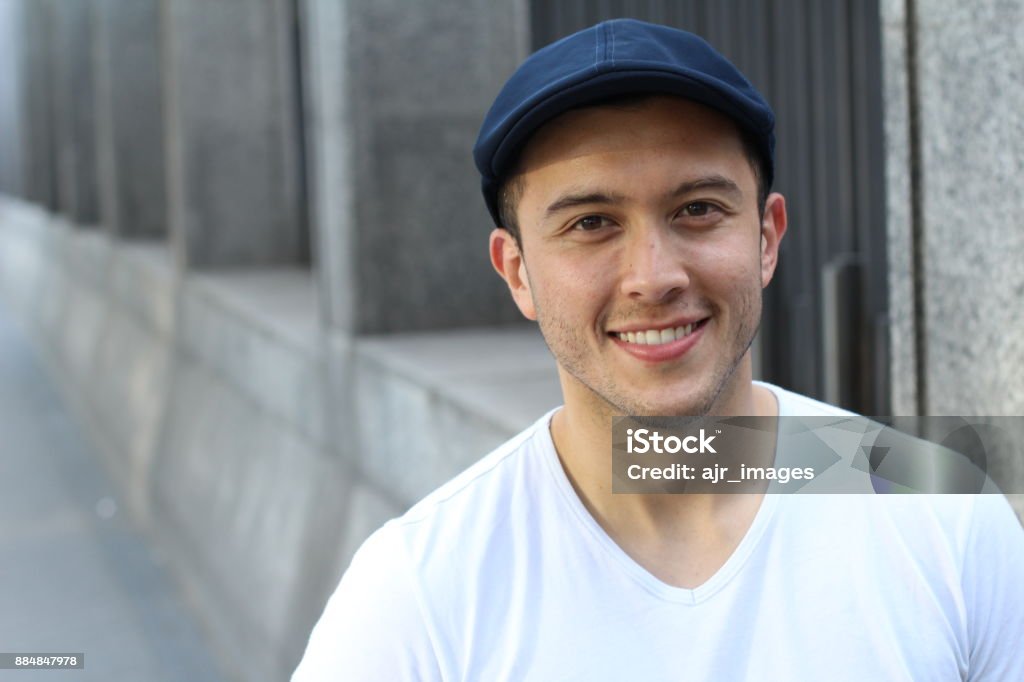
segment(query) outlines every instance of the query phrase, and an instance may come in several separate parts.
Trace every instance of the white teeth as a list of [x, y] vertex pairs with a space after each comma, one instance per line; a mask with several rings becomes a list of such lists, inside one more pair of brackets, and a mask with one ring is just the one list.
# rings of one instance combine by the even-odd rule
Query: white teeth
[[650, 330], [634, 332], [622, 332], [616, 334], [623, 341], [644, 345], [656, 345], [668, 343], [687, 336], [693, 332], [697, 323], [671, 328], [659, 330]]

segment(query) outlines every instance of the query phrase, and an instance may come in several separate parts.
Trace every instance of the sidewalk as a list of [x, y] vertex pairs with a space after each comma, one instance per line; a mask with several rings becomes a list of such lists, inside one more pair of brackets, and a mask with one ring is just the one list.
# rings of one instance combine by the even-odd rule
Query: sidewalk
[[211, 682], [220, 680], [199, 628], [183, 605], [156, 552], [151, 551], [123, 514], [111, 484], [20, 332], [14, 328], [5, 305], [0, 301], [0, 652], [85, 653], [85, 669], [44, 671], [0, 670], [0, 682], [26, 680], [168, 682]]

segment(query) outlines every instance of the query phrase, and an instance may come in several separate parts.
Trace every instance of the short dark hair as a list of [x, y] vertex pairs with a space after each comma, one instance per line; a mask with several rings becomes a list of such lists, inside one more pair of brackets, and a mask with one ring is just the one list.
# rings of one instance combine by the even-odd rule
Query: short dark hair
[[[510, 166], [511, 170], [500, 180], [497, 195], [498, 212], [502, 227], [512, 235], [517, 245], [521, 248], [521, 236], [516, 211], [525, 189], [525, 183], [517, 158]], [[737, 124], [744, 152], [754, 173], [757, 187], [757, 200], [759, 219], [763, 219], [764, 210], [768, 194], [770, 190], [765, 180], [769, 175], [767, 161], [760, 152], [758, 142], [753, 133]], [[617, 95], [578, 108], [586, 108], [608, 106], [619, 108], [633, 108], [658, 95], [657, 93]]]

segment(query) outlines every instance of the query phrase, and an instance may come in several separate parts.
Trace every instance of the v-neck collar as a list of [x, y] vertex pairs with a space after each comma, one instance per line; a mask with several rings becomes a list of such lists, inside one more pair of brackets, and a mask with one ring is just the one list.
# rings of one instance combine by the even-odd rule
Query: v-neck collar
[[[764, 494], [753, 521], [741, 541], [723, 565], [705, 582], [694, 588], [684, 588], [670, 585], [655, 576], [625, 552], [594, 518], [579, 498], [560, 462], [550, 431], [550, 422], [557, 409], [549, 413], [538, 435], [543, 456], [556, 487], [573, 514], [592, 537], [625, 571], [630, 577], [655, 596], [673, 602], [696, 605], [710, 598], [724, 587], [739, 573], [762, 538], [778, 506], [777, 494]], [[755, 382], [771, 391], [778, 402], [780, 417], [784, 411], [784, 401], [774, 386], [760, 382]]]

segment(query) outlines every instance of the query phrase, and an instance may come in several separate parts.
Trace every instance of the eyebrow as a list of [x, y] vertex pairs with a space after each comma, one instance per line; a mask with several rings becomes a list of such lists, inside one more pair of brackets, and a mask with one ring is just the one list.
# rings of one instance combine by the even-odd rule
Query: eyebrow
[[[716, 190], [725, 194], [735, 201], [740, 201], [743, 195], [742, 191], [734, 181], [722, 175], [714, 174], [686, 181], [667, 194], [667, 198], [676, 198], [698, 190]], [[561, 211], [583, 205], [596, 204], [612, 204], [623, 203], [627, 200], [624, 195], [599, 191], [589, 192], [571, 192], [560, 197], [546, 208], [544, 218], [546, 219]]]

